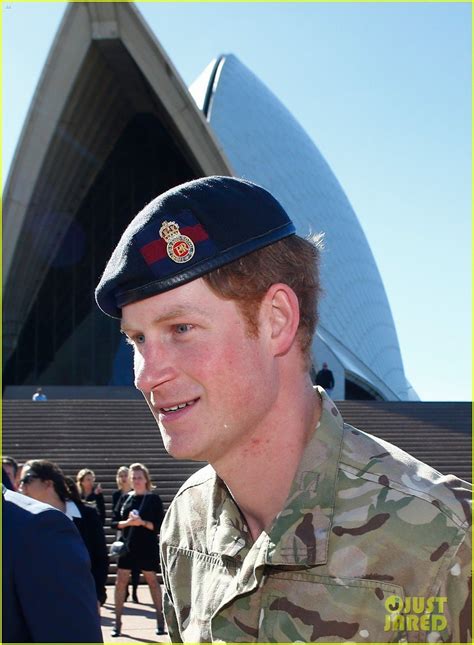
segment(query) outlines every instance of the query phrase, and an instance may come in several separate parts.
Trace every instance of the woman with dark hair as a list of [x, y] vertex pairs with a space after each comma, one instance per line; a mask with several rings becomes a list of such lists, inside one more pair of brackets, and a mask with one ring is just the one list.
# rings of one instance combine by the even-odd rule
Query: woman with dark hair
[[102, 491], [101, 485], [95, 483], [95, 473], [91, 469], [83, 468], [77, 473], [76, 478], [77, 489], [81, 500], [85, 502], [89, 505], [95, 507], [104, 526], [106, 519], [106, 513], [104, 497]]
[[162, 500], [157, 494], [151, 494], [152, 485], [148, 469], [143, 464], [137, 463], [131, 465], [129, 469], [130, 481], [133, 489], [119, 506], [114, 509], [111, 524], [112, 528], [120, 529], [123, 533], [123, 538], [128, 547], [128, 552], [118, 559], [115, 593], [115, 608], [116, 620], [112, 636], [120, 636], [122, 612], [126, 588], [131, 570], [135, 567], [141, 569], [150, 591], [156, 611], [157, 625], [156, 633], [160, 635], [166, 633], [163, 619], [161, 589], [156, 575], [159, 569], [159, 555], [158, 536], [164, 515]]
[[46, 460], [29, 460], [23, 467], [20, 483], [20, 492], [36, 500], [49, 504], [65, 513], [75, 524], [89, 553], [91, 564], [91, 570], [95, 583], [99, 609], [106, 599], [106, 591], [105, 586], [108, 573], [108, 557], [105, 537], [100, 518], [95, 509], [88, 506], [81, 501], [74, 482], [71, 478], [67, 478], [57, 464]]

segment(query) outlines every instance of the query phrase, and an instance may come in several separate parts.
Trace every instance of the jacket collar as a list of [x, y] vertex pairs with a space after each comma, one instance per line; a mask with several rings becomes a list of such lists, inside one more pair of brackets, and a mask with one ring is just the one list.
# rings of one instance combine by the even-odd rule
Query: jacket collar
[[343, 420], [336, 406], [322, 388], [316, 387], [322, 401], [322, 413], [320, 421], [305, 449], [284, 508], [277, 516], [270, 530], [266, 564], [312, 566], [325, 563], [327, 559], [328, 544], [334, 510], [338, 467], [343, 435]]
[[[273, 565], [299, 566], [308, 567], [325, 563], [327, 559], [328, 544], [334, 509], [336, 481], [343, 434], [343, 420], [336, 406], [322, 388], [316, 386], [315, 391], [322, 399], [322, 413], [320, 421], [306, 447], [284, 507], [275, 519], [268, 534], [262, 533], [253, 547], [266, 545], [265, 563]], [[243, 517], [224, 484], [216, 475], [213, 504], [216, 524], [210, 534], [209, 552], [243, 561], [252, 546], [252, 542]]]
[[68, 500], [67, 499], [66, 504], [65, 514], [72, 520], [75, 518], [81, 518], [82, 516], [78, 507], [72, 500]]

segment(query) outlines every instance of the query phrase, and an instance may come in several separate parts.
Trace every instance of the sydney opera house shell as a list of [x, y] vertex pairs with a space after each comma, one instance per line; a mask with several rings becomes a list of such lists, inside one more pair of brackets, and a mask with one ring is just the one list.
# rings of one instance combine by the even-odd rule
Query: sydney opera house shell
[[417, 397], [405, 376], [396, 331], [384, 287], [363, 230], [340, 184], [313, 142], [280, 101], [233, 55], [220, 56], [210, 64], [188, 91], [170, 59], [135, 7], [128, 3], [71, 3], [66, 10], [32, 101], [16, 151], [4, 193], [3, 276], [4, 301], [3, 354], [4, 386], [47, 385], [70, 386], [129, 385], [133, 382], [129, 349], [121, 342], [117, 322], [102, 315], [94, 305], [94, 289], [110, 253], [130, 218], [149, 200], [169, 187], [199, 176], [225, 174], [248, 178], [270, 189], [287, 209], [301, 235], [323, 231], [325, 236], [322, 270], [324, 297], [321, 302], [320, 323], [312, 351], [316, 370], [327, 360], [336, 376], [335, 398], [366, 398], [405, 400]]

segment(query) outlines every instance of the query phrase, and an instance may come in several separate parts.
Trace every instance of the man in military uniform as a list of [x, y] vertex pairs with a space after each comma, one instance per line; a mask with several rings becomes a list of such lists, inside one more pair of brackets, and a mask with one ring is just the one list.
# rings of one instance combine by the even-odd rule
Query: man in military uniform
[[315, 330], [318, 293], [318, 243], [300, 238], [282, 207], [267, 191], [247, 181], [215, 176], [180, 185], [152, 201], [129, 225], [109, 261], [96, 292], [97, 303], [106, 314], [121, 319], [122, 330], [134, 349], [135, 380], [159, 425], [165, 447], [175, 458], [201, 460], [210, 463], [184, 483], [170, 507], [161, 531], [165, 610], [172, 642], [280, 642], [303, 641], [337, 642], [470, 641], [470, 495], [468, 485], [454, 477], [444, 476], [395, 447], [348, 426], [322, 387], [313, 389], [309, 375], [311, 341]]

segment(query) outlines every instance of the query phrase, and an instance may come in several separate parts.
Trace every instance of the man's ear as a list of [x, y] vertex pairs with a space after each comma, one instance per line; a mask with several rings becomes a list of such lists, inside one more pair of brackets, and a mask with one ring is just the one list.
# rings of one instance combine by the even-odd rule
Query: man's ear
[[300, 319], [298, 298], [293, 290], [287, 285], [283, 283], [278, 283], [271, 286], [267, 292], [264, 299], [266, 317], [266, 321], [269, 326], [269, 339], [273, 346], [274, 355], [277, 356], [286, 354], [293, 344], [298, 328]]

